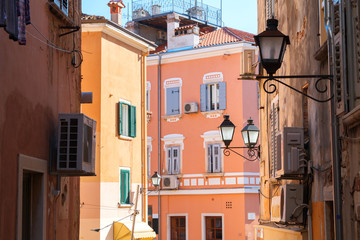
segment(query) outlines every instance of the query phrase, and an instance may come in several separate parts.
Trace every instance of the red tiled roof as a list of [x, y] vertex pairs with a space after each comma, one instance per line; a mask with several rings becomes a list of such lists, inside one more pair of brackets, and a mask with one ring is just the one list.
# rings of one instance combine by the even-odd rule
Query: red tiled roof
[[224, 27], [200, 36], [200, 42], [195, 48], [210, 46], [229, 43], [236, 42], [246, 41], [254, 43], [253, 34], [227, 27]]
[[176, 28], [175, 30], [183, 30], [192, 28], [196, 26], [196, 24], [189, 24], [191, 25], [187, 25]]
[[[205, 47], [218, 45], [230, 43], [246, 41], [246, 42], [255, 43], [254, 38], [254, 34], [227, 27], [224, 27], [207, 33], [201, 34], [200, 35], [200, 43], [193, 48], [196, 48]], [[150, 53], [154, 54], [166, 52], [166, 44], [159, 45], [158, 48], [154, 51]]]

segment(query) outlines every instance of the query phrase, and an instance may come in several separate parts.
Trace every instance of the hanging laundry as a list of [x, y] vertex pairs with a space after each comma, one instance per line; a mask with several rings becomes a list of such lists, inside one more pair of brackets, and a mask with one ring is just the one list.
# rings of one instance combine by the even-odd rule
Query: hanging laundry
[[0, 0], [0, 27], [5, 27], [6, 21], [5, 6], [5, 0]]
[[17, 5], [17, 1], [13, 0], [3, 0], [5, 1], [6, 21], [5, 31], [9, 33], [9, 38], [15, 40], [15, 42], [18, 38], [18, 22]]
[[29, 0], [18, 0], [18, 38], [19, 44], [24, 45], [26, 44], [26, 25], [30, 23], [30, 17], [29, 12], [30, 14], [29, 7]]

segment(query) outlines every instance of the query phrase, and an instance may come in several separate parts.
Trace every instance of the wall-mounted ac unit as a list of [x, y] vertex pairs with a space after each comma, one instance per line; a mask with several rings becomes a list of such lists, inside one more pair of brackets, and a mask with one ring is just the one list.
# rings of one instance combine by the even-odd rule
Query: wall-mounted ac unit
[[273, 196], [271, 200], [271, 221], [274, 222], [280, 222], [281, 218], [281, 196]]
[[284, 127], [283, 132], [278, 134], [275, 140], [277, 148], [277, 155], [275, 159], [278, 163], [273, 165], [277, 167], [275, 176], [276, 178], [285, 177], [291, 175], [298, 175], [304, 173], [304, 168], [299, 166], [301, 165], [300, 160], [300, 155], [303, 151], [304, 145], [304, 132], [303, 128], [289, 127]]
[[244, 50], [241, 56], [240, 69], [240, 75], [250, 75], [255, 73], [255, 66], [253, 66], [255, 62], [255, 50], [251, 49], [252, 50]]
[[162, 177], [162, 189], [177, 189], [179, 185], [179, 182], [176, 175], [167, 175]]
[[76, 176], [91, 176], [95, 175], [95, 159], [96, 137], [96, 121], [82, 114], [59, 114], [58, 144], [57, 155], [57, 173], [61, 175]]
[[198, 109], [198, 104], [195, 102], [191, 103], [185, 103], [184, 106], [184, 113], [194, 113], [198, 112], [199, 108]]
[[286, 184], [280, 187], [280, 196], [274, 196], [271, 200], [271, 222], [282, 222], [284, 223], [289, 222], [303, 223], [303, 211], [304, 207], [303, 202], [303, 186], [299, 184]]

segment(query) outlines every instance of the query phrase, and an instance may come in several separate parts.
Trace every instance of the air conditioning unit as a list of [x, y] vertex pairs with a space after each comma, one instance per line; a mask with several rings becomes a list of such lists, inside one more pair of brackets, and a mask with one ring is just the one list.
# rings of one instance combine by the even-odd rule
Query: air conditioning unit
[[163, 31], [157, 31], [157, 39], [160, 40], [166, 40], [167, 37], [167, 33]]
[[198, 109], [198, 104], [195, 102], [191, 103], [185, 103], [184, 106], [184, 113], [194, 113], [198, 112], [199, 108]]
[[278, 178], [294, 175], [304, 174], [304, 168], [299, 166], [301, 165], [300, 160], [300, 155], [303, 151], [304, 145], [304, 132], [303, 128], [289, 127], [284, 127], [283, 132], [277, 135], [276, 140], [275, 138], [277, 149], [277, 154], [276, 158], [277, 164], [274, 164], [277, 168], [275, 172], [275, 177]]
[[271, 221], [274, 222], [280, 222], [281, 218], [281, 196], [273, 196], [271, 200]]
[[96, 121], [82, 114], [59, 114], [58, 144], [57, 155], [57, 173], [61, 175], [76, 176], [95, 176], [95, 159], [96, 137]]
[[303, 211], [304, 207], [303, 202], [303, 186], [299, 184], [286, 184], [280, 187], [280, 196], [274, 196], [271, 200], [271, 222], [280, 222], [285, 223], [290, 222], [303, 223]]
[[163, 176], [162, 179], [162, 189], [177, 189], [179, 185], [179, 182], [176, 175], [166, 175], [168, 176]]

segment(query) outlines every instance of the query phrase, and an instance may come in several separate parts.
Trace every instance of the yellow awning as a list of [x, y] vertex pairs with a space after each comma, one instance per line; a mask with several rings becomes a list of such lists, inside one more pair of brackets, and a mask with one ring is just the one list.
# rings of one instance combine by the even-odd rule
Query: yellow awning
[[[131, 238], [132, 224], [134, 223], [131, 221], [126, 221], [122, 222], [114, 222], [113, 225], [114, 232], [113, 233], [113, 239], [116, 240], [130, 240]], [[152, 240], [156, 237], [156, 233], [153, 230], [147, 223], [143, 222], [135, 222], [134, 235], [134, 239], [145, 240]]]

